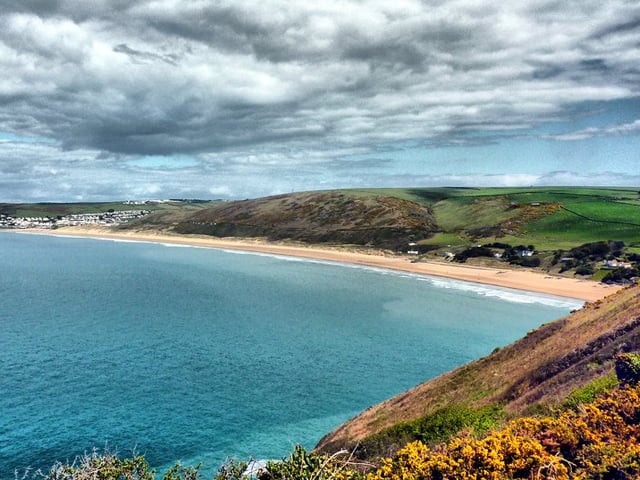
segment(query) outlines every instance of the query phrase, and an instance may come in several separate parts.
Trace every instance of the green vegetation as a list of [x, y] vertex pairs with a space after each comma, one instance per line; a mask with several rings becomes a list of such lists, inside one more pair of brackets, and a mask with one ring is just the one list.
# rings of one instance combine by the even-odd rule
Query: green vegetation
[[580, 479], [617, 479], [638, 478], [640, 471], [640, 388], [619, 388], [577, 411], [569, 410], [557, 418], [545, 417], [539, 418], [525, 417], [513, 420], [502, 429], [494, 431], [482, 438], [467, 434], [457, 436], [447, 443], [432, 450], [421, 442], [410, 443], [396, 453], [393, 458], [384, 459], [380, 468], [368, 476], [368, 480], [478, 479], [482, 478], [505, 479], [516, 479], [551, 478], [559, 480]]
[[614, 188], [549, 187], [545, 188], [489, 188], [379, 189], [349, 191], [354, 192], [394, 196], [416, 202], [433, 208], [436, 222], [443, 232], [457, 234], [459, 242], [446, 242], [450, 244], [470, 244], [479, 239], [493, 240], [503, 238], [506, 243], [531, 243], [541, 250], [568, 249], [586, 242], [611, 239], [622, 240], [631, 247], [640, 246], [640, 199], [637, 189]]
[[[429, 245], [431, 258], [450, 252], [456, 254], [457, 261], [465, 261], [469, 258], [491, 258], [502, 251], [483, 249], [497, 242], [513, 245], [527, 244], [534, 245], [539, 254], [534, 257], [516, 256], [504, 251], [503, 260], [515, 265], [544, 269], [556, 273], [570, 273], [618, 283], [637, 278], [637, 270], [602, 272], [599, 264], [604, 258], [578, 259], [572, 264], [550, 263], [553, 254], [564, 253], [585, 244], [618, 241], [624, 244], [624, 249], [608, 251], [608, 257], [624, 260], [626, 255], [640, 252], [640, 196], [637, 189], [613, 188], [590, 188], [550, 187], [546, 188], [514, 188], [456, 189], [452, 188], [360, 190], [352, 192], [362, 195], [384, 194], [420, 203], [431, 209], [438, 232], [428, 238], [418, 240], [419, 245]], [[631, 257], [626, 259], [636, 263]], [[494, 259], [489, 265], [496, 264]]]
[[595, 379], [584, 386], [572, 391], [563, 404], [563, 408], [578, 411], [580, 405], [588, 404], [596, 400], [596, 398], [618, 386], [618, 377], [613, 373]]
[[503, 409], [496, 405], [475, 408], [452, 404], [439, 409], [415, 420], [399, 423], [365, 439], [359, 445], [355, 453], [359, 458], [377, 458], [389, 455], [407, 443], [418, 440], [426, 444], [433, 444], [445, 441], [462, 430], [468, 429], [476, 434], [480, 435], [497, 426], [504, 415]]

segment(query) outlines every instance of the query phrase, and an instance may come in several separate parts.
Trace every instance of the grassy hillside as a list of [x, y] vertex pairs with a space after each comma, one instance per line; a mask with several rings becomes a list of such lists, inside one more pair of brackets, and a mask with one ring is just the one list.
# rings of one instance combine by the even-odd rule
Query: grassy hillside
[[[219, 236], [259, 236], [275, 239], [292, 239], [315, 242], [370, 244], [379, 247], [416, 241], [426, 249], [436, 252], [495, 242], [532, 245], [540, 252], [571, 249], [587, 242], [622, 240], [630, 252], [640, 253], [640, 190], [632, 188], [546, 187], [540, 188], [433, 188], [363, 189], [299, 193], [243, 201], [200, 203], [184, 201], [146, 204], [145, 208], [158, 212], [129, 227], [161, 230], [174, 229], [179, 233], [196, 233]], [[41, 216], [128, 209], [132, 207], [119, 202], [104, 203], [46, 204], [0, 204], [0, 214], [16, 216]]]
[[373, 194], [357, 195], [340, 192], [312, 192], [277, 196], [253, 200], [228, 202], [196, 212], [174, 228], [176, 232], [186, 234], [204, 234], [218, 236], [241, 236], [264, 237], [275, 240], [290, 239], [308, 242], [326, 242], [340, 244], [356, 244], [392, 248], [431, 236], [436, 229], [431, 208], [400, 198]]
[[[631, 252], [640, 252], [640, 193], [637, 189], [548, 187], [544, 188], [425, 188], [403, 189], [365, 189], [302, 193], [235, 202], [224, 202], [187, 219], [177, 230], [183, 233], [201, 233], [219, 236], [264, 236], [275, 239], [291, 238], [299, 240], [338, 243], [372, 243], [376, 246], [387, 246], [389, 237], [404, 241], [416, 241], [429, 249], [440, 251], [493, 242], [534, 245], [538, 251], [566, 250], [588, 242], [608, 240], [623, 240]], [[385, 228], [394, 234], [384, 233]], [[372, 234], [379, 229], [380, 235]]]
[[[502, 242], [516, 244], [520, 243], [533, 244], [540, 250], [568, 249], [584, 243], [602, 240], [622, 240], [631, 247], [640, 248], [640, 193], [637, 189], [564, 187], [517, 188], [454, 189], [442, 188], [434, 189], [380, 190], [386, 194], [416, 201], [433, 209], [436, 223], [441, 231], [448, 234], [446, 242], [466, 245], [480, 241], [487, 243], [498, 240]], [[437, 237], [428, 243], [442, 246]], [[375, 192], [374, 189], [360, 192]]]
[[391, 454], [409, 441], [419, 438], [424, 426], [449, 413], [441, 409], [455, 407], [467, 416], [476, 414], [478, 419], [491, 423], [501, 417], [510, 418], [527, 413], [544, 411], [564, 401], [570, 393], [592, 382], [603, 382], [612, 373], [614, 356], [617, 352], [640, 350], [640, 285], [623, 290], [599, 302], [590, 304], [566, 317], [531, 332], [524, 338], [486, 357], [429, 381], [368, 410], [341, 426], [321, 440], [317, 448], [322, 451], [330, 452], [359, 445], [360, 456], [368, 458]]

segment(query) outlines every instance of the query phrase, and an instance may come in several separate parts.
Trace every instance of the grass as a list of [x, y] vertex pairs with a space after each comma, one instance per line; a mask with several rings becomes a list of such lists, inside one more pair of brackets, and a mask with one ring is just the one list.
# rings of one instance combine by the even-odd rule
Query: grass
[[389, 455], [409, 442], [419, 440], [427, 444], [433, 444], [446, 441], [454, 435], [465, 429], [470, 429], [476, 434], [480, 435], [492, 428], [497, 427], [504, 416], [504, 411], [497, 405], [492, 405], [476, 408], [452, 404], [436, 410], [415, 420], [399, 423], [365, 439], [359, 445], [355, 453], [362, 458], [371, 459]]
[[424, 245], [430, 245], [442, 247], [450, 247], [448, 246], [457, 247], [468, 246], [471, 242], [467, 239], [462, 238], [459, 234], [453, 233], [448, 233], [440, 232], [435, 234], [431, 237], [423, 240], [418, 243]]
[[[571, 210], [594, 219], [590, 220], [566, 210], [562, 210], [550, 216], [533, 221], [523, 226], [523, 233], [538, 249], [549, 249], [570, 248], [582, 244], [602, 240], [623, 240], [628, 245], [640, 244], [640, 209], [608, 202], [601, 202], [594, 204], [571, 205]], [[628, 221], [635, 220], [633, 213], [639, 219], [638, 226], [615, 223], [609, 222]]]
[[[362, 189], [345, 191], [357, 196], [378, 195], [391, 196], [418, 203], [431, 208], [441, 232], [419, 243], [444, 248], [448, 245], [465, 245], [498, 241], [514, 244], [534, 244], [538, 250], [569, 249], [587, 242], [612, 239], [623, 240], [630, 248], [640, 249], [640, 192], [635, 188], [561, 187], [538, 188], [438, 188]], [[548, 209], [544, 205], [555, 206]]]
[[582, 387], [571, 392], [563, 404], [564, 407], [577, 411], [581, 405], [593, 402], [599, 395], [610, 391], [619, 385], [618, 379], [613, 371], [611, 374], [597, 378], [588, 383]]
[[459, 232], [491, 227], [516, 216], [518, 211], [508, 209], [508, 203], [502, 195], [497, 197], [475, 198], [471, 200], [467, 197], [446, 199], [433, 205], [433, 209], [436, 217], [437, 224], [446, 232]]

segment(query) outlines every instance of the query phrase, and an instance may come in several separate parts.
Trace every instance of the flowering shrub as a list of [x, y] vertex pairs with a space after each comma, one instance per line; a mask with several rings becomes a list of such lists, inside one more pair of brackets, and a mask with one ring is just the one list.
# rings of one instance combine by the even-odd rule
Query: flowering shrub
[[538, 418], [525, 417], [511, 421], [503, 430], [495, 431], [481, 439], [466, 435], [459, 435], [444, 445], [430, 449], [419, 441], [411, 443], [399, 450], [394, 458], [386, 458], [379, 469], [369, 475], [368, 480], [469, 479], [540, 479], [544, 478], [563, 479], [579, 479], [638, 478], [640, 474], [640, 386], [618, 389], [590, 404], [582, 405], [576, 411], [568, 410], [556, 419], [548, 417]]

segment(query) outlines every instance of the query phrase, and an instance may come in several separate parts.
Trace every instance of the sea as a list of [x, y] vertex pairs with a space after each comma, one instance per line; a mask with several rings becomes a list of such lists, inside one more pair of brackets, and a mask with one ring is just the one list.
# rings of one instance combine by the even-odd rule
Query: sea
[[203, 478], [211, 478], [225, 459], [283, 459], [297, 443], [311, 449], [322, 436], [368, 407], [460, 365], [483, 356], [582, 305], [581, 301], [446, 279], [329, 262], [270, 255], [161, 244], [4, 232], [0, 233], [0, 479], [20, 478], [39, 469], [45, 472], [56, 462], [73, 462], [80, 454], [106, 450], [124, 456], [143, 453], [160, 476], [178, 460], [184, 465], [202, 464]]

